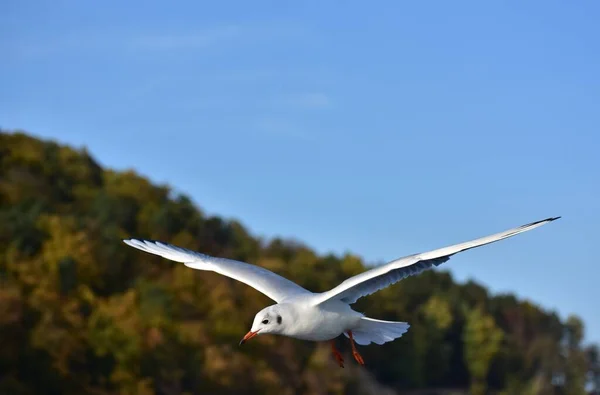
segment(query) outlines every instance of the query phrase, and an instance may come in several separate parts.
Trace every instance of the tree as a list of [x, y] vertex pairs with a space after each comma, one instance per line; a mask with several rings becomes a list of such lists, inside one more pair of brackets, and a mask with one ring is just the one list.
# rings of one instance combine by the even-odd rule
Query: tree
[[484, 313], [480, 308], [476, 308], [467, 313], [467, 321], [464, 334], [465, 359], [471, 376], [471, 395], [484, 395], [487, 387], [486, 380], [492, 360], [498, 352], [503, 338], [503, 333], [495, 324], [493, 317]]
[[18, 133], [0, 132], [0, 394], [154, 394], [159, 395], [205, 393], [234, 394], [360, 394], [399, 393], [426, 389], [428, 394], [440, 393], [436, 388], [454, 388], [463, 393], [471, 381], [471, 391], [477, 395], [488, 389], [508, 394], [581, 394], [587, 372], [598, 387], [598, 352], [595, 346], [582, 349], [583, 323], [574, 317], [563, 323], [557, 315], [510, 295], [492, 296], [478, 283], [457, 284], [448, 272], [437, 270], [424, 272], [358, 301], [353, 307], [379, 319], [410, 322], [411, 329], [399, 339], [381, 346], [371, 345], [361, 350], [367, 362], [365, 369], [350, 365], [340, 370], [331, 359], [328, 345], [277, 337], [260, 337], [241, 349], [235, 345], [247, 330], [256, 312], [272, 301], [252, 288], [215, 273], [198, 271], [127, 247], [120, 240], [129, 236], [159, 239], [205, 253], [249, 261], [290, 278], [312, 291], [324, 291], [369, 268], [363, 260], [351, 253], [319, 255], [301, 242], [280, 238], [265, 241], [250, 234], [240, 222], [204, 214], [188, 197], [174, 194], [168, 186], [156, 185], [132, 171], [103, 170], [85, 149], [76, 149]]
[[592, 390], [591, 395], [600, 395], [600, 351], [597, 345], [590, 345], [586, 350], [586, 354], [588, 366], [589, 380]]
[[566, 394], [571, 395], [586, 395], [585, 389], [587, 376], [587, 365], [585, 355], [581, 347], [584, 327], [582, 322], [578, 317], [571, 315], [567, 319], [564, 329], [563, 350], [562, 354], [564, 358], [563, 373], [564, 379], [562, 387], [562, 391]]

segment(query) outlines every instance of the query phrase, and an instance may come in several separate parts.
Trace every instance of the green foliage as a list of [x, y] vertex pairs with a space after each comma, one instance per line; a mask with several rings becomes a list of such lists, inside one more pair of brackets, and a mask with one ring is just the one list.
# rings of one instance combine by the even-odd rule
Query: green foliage
[[485, 394], [487, 388], [486, 381], [491, 362], [500, 349], [503, 333], [496, 325], [492, 317], [482, 312], [478, 307], [468, 312], [466, 325], [464, 329], [464, 337], [465, 357], [468, 368], [472, 378], [471, 391], [472, 395], [480, 395]]
[[[77, 150], [17, 133], [0, 132], [0, 393], [5, 394], [245, 394], [338, 394], [401, 393], [421, 389], [432, 395], [450, 387], [463, 394], [469, 386], [473, 393], [533, 394], [582, 394], [586, 372], [599, 386], [600, 366], [597, 347], [582, 348], [583, 323], [574, 317], [563, 322], [554, 314], [509, 295], [490, 296], [486, 289], [475, 283], [457, 284], [446, 271], [429, 271], [360, 300], [355, 307], [375, 318], [410, 322], [412, 328], [402, 338], [382, 346], [373, 345], [360, 349], [368, 363], [365, 369], [350, 364], [340, 370], [330, 356], [329, 346], [279, 337], [261, 337], [241, 348], [236, 344], [250, 326], [253, 315], [271, 301], [252, 288], [214, 273], [197, 271], [126, 247], [120, 240], [130, 236], [158, 239], [210, 254], [245, 260], [271, 269], [314, 291], [326, 290], [367, 268], [357, 256], [319, 256], [311, 249], [296, 242], [278, 239], [264, 241], [251, 236], [239, 222], [205, 215], [185, 196], [175, 196], [167, 186], [157, 186], [132, 171], [120, 172], [100, 168], [85, 150]], [[350, 350], [344, 337], [342, 349]]]

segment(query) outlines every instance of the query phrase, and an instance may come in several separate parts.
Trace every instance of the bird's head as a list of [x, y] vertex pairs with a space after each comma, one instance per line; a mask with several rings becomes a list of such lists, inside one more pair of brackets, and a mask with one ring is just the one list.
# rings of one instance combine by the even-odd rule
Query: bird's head
[[285, 330], [287, 322], [290, 317], [283, 305], [273, 305], [265, 308], [256, 314], [251, 329], [243, 338], [240, 343], [240, 345], [255, 336], [271, 333], [272, 334], [281, 334]]

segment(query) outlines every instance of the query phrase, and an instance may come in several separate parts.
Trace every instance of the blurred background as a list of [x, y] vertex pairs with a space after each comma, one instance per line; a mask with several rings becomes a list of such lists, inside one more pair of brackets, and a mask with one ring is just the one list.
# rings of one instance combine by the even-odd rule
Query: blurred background
[[[600, 4], [596, 2], [353, 2], [147, 2], [7, 1], [0, 2], [0, 394], [6, 394], [548, 394], [600, 394], [600, 315], [597, 308], [599, 223], [600, 69]], [[398, 257], [472, 239], [553, 215], [563, 219], [529, 233], [462, 254], [439, 267], [360, 300], [356, 308], [375, 318], [410, 322], [410, 331], [392, 343], [360, 347], [367, 366], [338, 368], [327, 345], [265, 335], [241, 348], [236, 345], [249, 328], [255, 313], [272, 302], [253, 289], [213, 273], [201, 272], [129, 248], [120, 241], [127, 237], [155, 238], [213, 255], [238, 259], [269, 268], [316, 292], [327, 290], [352, 275]], [[349, 344], [341, 338], [338, 345], [349, 357]]]

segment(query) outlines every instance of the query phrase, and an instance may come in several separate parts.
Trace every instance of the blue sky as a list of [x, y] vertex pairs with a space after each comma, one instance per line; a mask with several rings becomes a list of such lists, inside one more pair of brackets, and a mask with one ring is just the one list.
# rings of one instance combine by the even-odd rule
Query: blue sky
[[207, 212], [239, 219], [256, 235], [294, 237], [322, 252], [353, 252], [374, 263], [475, 238], [549, 216], [563, 215], [559, 221], [511, 239], [458, 255], [444, 265], [460, 282], [472, 278], [498, 292], [510, 291], [566, 315], [573, 312], [585, 318], [589, 340], [600, 341], [600, 316], [596, 296], [600, 271], [597, 255], [600, 215], [600, 76], [600, 3], [591, 1], [463, 2], [298, 2], [285, 9], [280, 2], [124, 2], [108, 1], [95, 3], [72, 1], [10, 1], [0, 4], [0, 127], [25, 129], [33, 134], [88, 148], [103, 165], [119, 169], [134, 168], [156, 182], [167, 183], [190, 196]]

